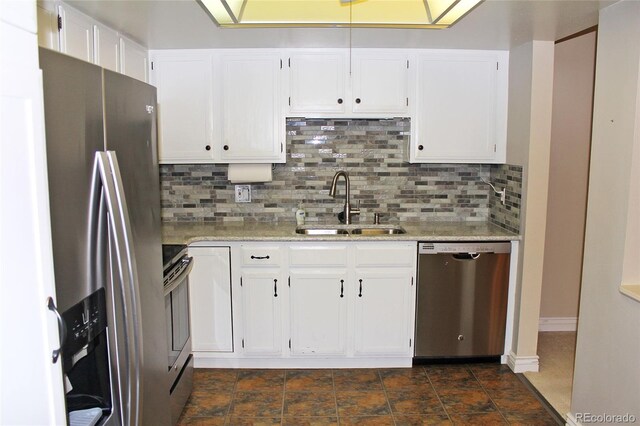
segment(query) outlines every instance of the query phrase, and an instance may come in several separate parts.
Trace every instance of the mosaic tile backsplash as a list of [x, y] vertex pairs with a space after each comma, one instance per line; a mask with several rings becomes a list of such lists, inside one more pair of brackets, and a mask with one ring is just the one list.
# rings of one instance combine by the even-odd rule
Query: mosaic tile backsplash
[[354, 222], [372, 222], [374, 212], [381, 212], [383, 222], [451, 220], [482, 221], [491, 220], [510, 230], [515, 229], [519, 214], [519, 194], [509, 194], [507, 208], [496, 209], [499, 200], [482, 180], [501, 179], [515, 190], [519, 187], [522, 173], [511, 166], [448, 164], [410, 164], [404, 161], [404, 151], [407, 147], [410, 129], [409, 119], [371, 120], [292, 119], [287, 121], [287, 163], [274, 165], [272, 182], [252, 184], [252, 203], [235, 203], [234, 186], [227, 179], [227, 164], [189, 165], [161, 165], [162, 205], [162, 221], [265, 222], [295, 222], [294, 212], [300, 205], [307, 211], [307, 222], [337, 222], [335, 215], [342, 210], [344, 202], [344, 179], [339, 181], [336, 199], [329, 196], [330, 183], [336, 171], [345, 169], [350, 175], [352, 205], [360, 204], [361, 216], [354, 216]]
[[489, 221], [507, 230], [515, 233], [519, 233], [520, 223], [520, 212], [522, 188], [522, 180], [523, 170], [521, 166], [507, 165], [491, 165], [490, 182], [499, 190], [506, 189], [506, 202], [503, 206], [498, 196], [490, 196], [489, 209]]

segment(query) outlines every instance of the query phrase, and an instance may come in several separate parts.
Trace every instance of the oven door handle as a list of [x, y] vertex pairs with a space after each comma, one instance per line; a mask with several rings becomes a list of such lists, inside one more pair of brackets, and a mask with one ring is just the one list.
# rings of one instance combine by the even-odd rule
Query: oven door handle
[[164, 295], [166, 296], [178, 287], [181, 283], [188, 275], [191, 271], [193, 267], [193, 257], [189, 257], [180, 261], [187, 264], [186, 268], [177, 276], [172, 279], [164, 288]]

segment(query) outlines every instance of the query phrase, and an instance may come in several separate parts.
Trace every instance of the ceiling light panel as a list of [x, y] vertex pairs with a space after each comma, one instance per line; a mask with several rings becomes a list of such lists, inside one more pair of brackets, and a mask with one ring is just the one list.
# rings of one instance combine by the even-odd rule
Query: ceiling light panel
[[198, 0], [207, 10], [218, 25], [222, 27], [236, 27], [339, 26], [368, 27], [427, 28], [443, 28], [453, 23], [468, 12], [468, 8], [472, 8], [482, 0], [310, 0]]

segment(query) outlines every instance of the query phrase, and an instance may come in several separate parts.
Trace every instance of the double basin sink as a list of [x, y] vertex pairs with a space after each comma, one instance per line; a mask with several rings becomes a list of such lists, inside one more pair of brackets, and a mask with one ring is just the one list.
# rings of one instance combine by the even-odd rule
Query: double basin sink
[[298, 226], [295, 233], [299, 234], [313, 236], [325, 236], [342, 235], [346, 236], [351, 235], [374, 236], [387, 235], [396, 235], [405, 234], [406, 232], [402, 227], [390, 225], [362, 225], [344, 225], [326, 226], [312, 225]]

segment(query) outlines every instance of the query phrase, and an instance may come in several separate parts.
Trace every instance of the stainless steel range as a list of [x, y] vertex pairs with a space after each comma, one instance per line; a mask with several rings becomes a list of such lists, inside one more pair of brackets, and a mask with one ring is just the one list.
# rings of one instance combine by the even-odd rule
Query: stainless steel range
[[187, 245], [163, 245], [164, 281], [165, 308], [168, 345], [168, 369], [170, 389], [171, 420], [173, 425], [177, 423], [184, 406], [190, 395], [193, 383], [193, 358], [191, 352], [191, 338], [189, 316], [190, 303], [189, 298], [188, 277], [193, 265], [193, 258], [187, 255]]

